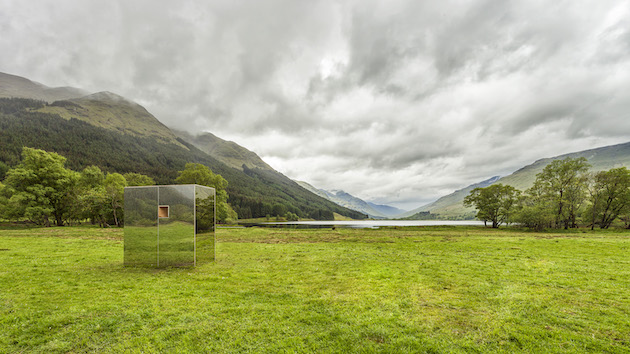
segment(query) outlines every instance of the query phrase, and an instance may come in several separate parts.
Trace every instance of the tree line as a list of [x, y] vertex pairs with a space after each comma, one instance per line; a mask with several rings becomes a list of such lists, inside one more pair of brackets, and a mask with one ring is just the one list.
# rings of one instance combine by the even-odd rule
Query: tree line
[[[56, 153], [32, 148], [24, 147], [21, 155], [22, 159], [16, 166], [7, 170], [4, 179], [0, 184], [0, 215], [7, 220], [27, 220], [40, 225], [48, 226], [55, 225], [60, 226], [87, 221], [102, 226], [122, 226], [124, 222], [124, 186], [144, 186], [157, 184], [151, 177], [133, 172], [122, 174], [113, 172], [105, 174], [98, 166], [89, 166], [80, 171], [74, 171], [66, 167], [66, 158]], [[194, 163], [188, 163], [175, 180], [178, 184], [199, 184], [215, 188], [217, 194], [216, 203], [217, 221], [226, 222], [237, 217], [227, 202], [228, 196], [226, 191], [227, 181], [219, 175], [215, 174], [206, 166]]]
[[607, 229], [617, 220], [623, 221], [626, 228], [630, 228], [630, 171], [625, 167], [612, 168], [606, 171], [592, 172], [585, 157], [551, 161], [537, 176], [533, 186], [525, 191], [521, 191], [509, 185], [494, 184], [484, 188], [475, 188], [464, 200], [464, 206], [474, 206], [477, 210], [477, 218], [485, 222], [490, 222], [494, 229], [503, 224], [517, 223], [526, 227], [537, 230], [548, 228], [576, 228], [580, 226], [589, 226], [592, 230], [596, 227]]

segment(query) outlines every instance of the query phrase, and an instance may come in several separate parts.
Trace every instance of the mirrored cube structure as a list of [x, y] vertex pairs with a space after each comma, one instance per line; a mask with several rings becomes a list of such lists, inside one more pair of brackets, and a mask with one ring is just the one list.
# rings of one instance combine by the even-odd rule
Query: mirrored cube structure
[[201, 263], [213, 261], [215, 257], [215, 228], [216, 210], [215, 205], [216, 193], [214, 188], [197, 185], [163, 185], [151, 186], [126, 187], [124, 193], [125, 224], [124, 229], [124, 265], [129, 266], [159, 267], [194, 266]]

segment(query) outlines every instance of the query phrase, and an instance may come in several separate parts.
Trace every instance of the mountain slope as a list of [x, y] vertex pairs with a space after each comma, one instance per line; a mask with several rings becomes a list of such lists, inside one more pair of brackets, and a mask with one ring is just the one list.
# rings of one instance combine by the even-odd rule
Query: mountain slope
[[78, 93], [83, 97], [71, 97], [67, 95], [48, 96], [47, 102], [60, 98], [66, 98], [49, 104], [42, 102], [42, 93], [50, 92], [49, 88], [26, 79], [3, 73], [0, 77], [0, 86], [4, 95], [26, 97], [31, 99], [11, 98], [0, 98], [0, 161], [14, 166], [19, 160], [22, 147], [26, 146], [57, 152], [68, 158], [68, 167], [78, 170], [90, 165], [95, 165], [108, 172], [136, 172], [148, 175], [161, 184], [172, 183], [187, 162], [202, 163], [223, 176], [228, 182], [229, 201], [241, 218], [258, 217], [290, 211], [304, 217], [319, 219], [332, 219], [335, 213], [356, 219], [363, 219], [366, 215], [340, 206], [305, 190], [288, 178], [264, 164], [257, 163], [248, 168], [247, 162], [239, 164], [240, 168], [233, 168], [178, 137], [141, 106], [115, 94], [104, 92], [85, 96], [82, 90], [70, 89], [65, 92]]
[[387, 205], [383, 205], [377, 204], [371, 202], [367, 202], [367, 204], [380, 213], [387, 216], [388, 217], [393, 217], [401, 214], [407, 212], [406, 210], [401, 209]]
[[340, 191], [332, 192], [316, 188], [304, 181], [295, 181], [303, 188], [312, 192], [341, 206], [367, 214], [370, 218], [385, 218], [385, 216], [370, 206], [366, 202], [347, 193]]
[[78, 98], [56, 101], [39, 109], [38, 112], [55, 114], [65, 119], [73, 118], [87, 122], [93, 125], [122, 133], [155, 138], [165, 142], [185, 147], [177, 140], [177, 136], [158, 120], [142, 106], [110, 92], [100, 92]]
[[350, 209], [359, 211], [368, 215], [373, 218], [385, 218], [386, 216], [382, 214], [373, 208], [366, 202], [350, 194], [343, 191], [326, 191], [322, 191], [327, 195], [327, 199], [332, 201], [339, 205]]
[[412, 216], [419, 213], [428, 212], [434, 214], [438, 214], [442, 217], [463, 218], [473, 218], [475, 213], [473, 208], [464, 208], [461, 204], [463, 200], [473, 189], [486, 187], [498, 181], [501, 177], [495, 176], [487, 180], [467, 186], [441, 198], [434, 202], [400, 215], [399, 217], [404, 218]]
[[93, 125], [128, 134], [134, 134], [140, 136], [149, 136], [184, 147], [177, 140], [177, 136], [152, 115], [143, 107], [138, 104], [128, 100], [123, 97], [110, 92], [102, 92], [90, 94], [86, 91], [77, 88], [67, 87], [52, 88], [21, 77], [0, 72], [0, 97], [11, 97], [41, 100], [52, 104], [39, 108], [39, 112], [56, 114], [66, 119], [74, 118], [85, 121]]
[[266, 163], [255, 153], [231, 141], [227, 141], [220, 138], [211, 133], [207, 132], [194, 136], [186, 132], [171, 128], [171, 130], [179, 137], [219, 160], [229, 166], [240, 170], [244, 170], [243, 166], [250, 169], [260, 168], [260, 169], [273, 171], [273, 168]]
[[230, 167], [182, 140], [176, 145], [150, 137], [125, 134], [93, 125], [77, 119], [64, 119], [55, 114], [41, 112], [42, 102], [24, 99], [8, 99], [0, 98], [0, 161], [14, 166], [19, 160], [21, 149], [25, 146], [42, 149], [59, 153], [68, 159], [67, 166], [75, 170], [80, 170], [90, 165], [95, 165], [108, 172], [137, 172], [151, 176], [160, 184], [171, 184], [187, 162], [201, 163], [211, 168], [214, 172], [222, 175], [228, 182], [229, 202], [241, 218], [272, 216], [275, 210], [282, 214], [291, 211], [303, 217], [310, 217], [316, 219], [332, 219], [335, 212], [356, 219], [366, 218], [363, 214], [339, 206], [325, 199], [308, 192], [286, 177], [276, 172], [257, 169], [242, 171]]
[[379, 205], [367, 202], [350, 194], [343, 191], [329, 191], [316, 188], [304, 181], [296, 181], [299, 185], [308, 190], [341, 206], [364, 213], [373, 218], [385, 218], [402, 213], [405, 211], [386, 205]]
[[295, 181], [298, 185], [307, 190], [323, 198], [329, 199], [328, 198], [328, 194], [322, 190], [316, 188], [308, 183], [304, 181]]
[[[538, 160], [533, 163], [522, 168], [507, 176], [498, 179], [495, 183], [510, 185], [522, 191], [524, 191], [532, 186], [536, 178], [536, 174], [540, 173], [544, 167], [553, 161], [568, 158], [576, 158], [585, 157], [591, 165], [591, 171], [595, 172], [623, 166], [630, 167], [630, 142], [581, 151]], [[442, 217], [462, 218], [469, 217], [475, 213], [473, 208], [465, 208], [462, 204], [464, 198], [473, 188], [465, 188], [443, 197], [435, 202], [417, 209], [416, 212], [423, 211], [428, 211], [434, 214], [438, 214]]]
[[532, 186], [537, 174], [541, 172], [543, 168], [554, 160], [558, 160], [568, 158], [576, 158], [585, 157], [591, 165], [591, 171], [600, 171], [623, 166], [630, 167], [630, 142], [621, 144], [613, 145], [566, 154], [550, 158], [541, 159], [516, 171], [510, 175], [504, 177], [499, 180], [499, 183], [507, 184], [511, 185], [520, 190], [524, 190]]
[[35, 99], [45, 101], [50, 103], [54, 101], [81, 97], [86, 95], [89, 93], [80, 89], [69, 87], [62, 87], [52, 88], [32, 81], [25, 78], [0, 72], [0, 97], [11, 97]]

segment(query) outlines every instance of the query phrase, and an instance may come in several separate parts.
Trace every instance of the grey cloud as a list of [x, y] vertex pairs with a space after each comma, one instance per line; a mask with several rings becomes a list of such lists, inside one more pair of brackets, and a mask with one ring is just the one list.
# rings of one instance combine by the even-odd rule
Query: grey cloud
[[0, 4], [0, 52], [0, 71], [25, 76], [51, 86], [76, 86], [95, 91], [110, 90], [142, 103], [165, 124], [194, 131], [206, 130], [235, 140], [272, 161], [291, 177], [306, 179], [318, 187], [344, 190], [367, 199], [404, 204], [420, 203], [497, 174], [508, 173], [539, 158], [630, 139], [630, 72], [630, 7], [622, 0], [569, 2], [479, 0], [475, 1], [348, 1], [299, 2], [286, 0], [255, 2], [213, 1], [132, 1], [93, 2], [66, 0], [31, 2], [6, 0]]

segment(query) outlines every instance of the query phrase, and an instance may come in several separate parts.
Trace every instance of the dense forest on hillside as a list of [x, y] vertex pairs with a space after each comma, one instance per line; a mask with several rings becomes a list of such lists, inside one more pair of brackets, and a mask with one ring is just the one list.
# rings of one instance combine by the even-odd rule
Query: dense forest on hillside
[[[139, 173], [152, 177], [158, 184], [172, 184], [187, 162], [201, 163], [211, 168], [213, 172], [222, 175], [228, 182], [229, 202], [240, 218], [259, 217], [270, 215], [283, 215], [289, 211], [301, 217], [307, 217], [323, 220], [333, 220], [333, 212], [356, 219], [366, 218], [363, 214], [339, 206], [313, 194], [300, 187], [294, 182], [277, 172], [246, 168], [241, 172], [222, 163], [183, 140], [178, 141], [187, 148], [159, 142], [152, 138], [140, 137], [104, 129], [76, 119], [66, 120], [55, 114], [36, 112], [32, 111], [46, 105], [45, 102], [26, 99], [0, 98], [0, 162], [10, 166], [16, 165], [19, 161], [21, 151], [24, 146], [56, 152], [67, 157], [67, 167], [77, 171], [92, 165], [100, 167], [104, 172]], [[4, 169], [0, 164], [0, 173], [4, 174]]]

